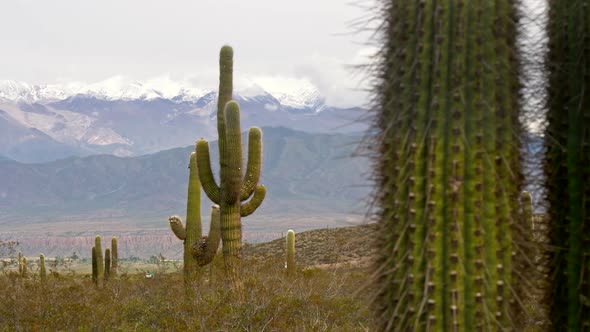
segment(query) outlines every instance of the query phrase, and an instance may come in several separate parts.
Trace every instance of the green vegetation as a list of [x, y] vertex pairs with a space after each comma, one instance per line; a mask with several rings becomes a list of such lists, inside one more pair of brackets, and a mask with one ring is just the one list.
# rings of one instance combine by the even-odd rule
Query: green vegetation
[[242, 279], [245, 285], [244, 303], [237, 302], [236, 294], [228, 289], [222, 278], [221, 258], [209, 266], [214, 266], [212, 278], [203, 282], [194, 296], [186, 296], [182, 272], [156, 273], [155, 279], [145, 279], [142, 274], [129, 273], [126, 262], [120, 268], [119, 278], [111, 280], [101, 288], [94, 287], [89, 275], [48, 276], [46, 285], [28, 280], [23, 283], [13, 282], [10, 273], [0, 273], [0, 293], [5, 295], [0, 303], [0, 330], [12, 331], [17, 330], [77, 330], [155, 331], [242, 331], [365, 331], [371, 329], [372, 317], [365, 303], [365, 292], [357, 292], [367, 280], [367, 269], [343, 268], [324, 270], [312, 268], [298, 272], [291, 278], [284, 274], [283, 255], [278, 251], [276, 258], [263, 260], [245, 257]]
[[[217, 186], [211, 167], [208, 141], [201, 139], [197, 143], [197, 160], [199, 176], [204, 190], [209, 199], [220, 206], [221, 237], [223, 242], [223, 255], [227, 275], [232, 281], [232, 285], [236, 290], [241, 290], [240, 271], [240, 262], [242, 255], [242, 241], [241, 218], [252, 214], [261, 204], [266, 194], [266, 188], [258, 183], [260, 176], [262, 160], [262, 131], [258, 128], [251, 128], [249, 132], [248, 159], [245, 174], [242, 170], [242, 137], [240, 123], [240, 109], [238, 103], [232, 100], [233, 82], [233, 49], [228, 46], [223, 46], [220, 52], [220, 78], [218, 100], [217, 118], [220, 171], [220, 185]], [[247, 199], [251, 199], [242, 205]]]
[[375, 273], [378, 286], [375, 303], [382, 330], [455, 331], [501, 330], [517, 326], [522, 287], [514, 287], [527, 281], [526, 248], [521, 241], [524, 237], [518, 221], [520, 214], [519, 198], [522, 180], [519, 152], [520, 124], [518, 61], [516, 57], [515, 1], [417, 1], [395, 0], [383, 2], [384, 23], [381, 27], [383, 41], [377, 79], [374, 124], [375, 134], [368, 143], [375, 153], [376, 203], [379, 208], [378, 257]]
[[546, 154], [544, 162], [550, 224], [550, 242], [553, 248], [551, 263], [552, 289], [548, 297], [553, 325], [557, 330], [580, 331], [590, 331], [590, 246], [590, 95], [587, 90], [590, 84], [590, 6], [587, 0], [573, 0], [565, 1], [551, 0], [549, 4], [548, 34], [549, 38], [549, 55], [547, 61], [548, 80], [547, 117], [548, 124], [545, 134]]
[[211, 218], [209, 236], [202, 236], [202, 230], [200, 210], [201, 196], [200, 197], [201, 188], [196, 159], [196, 153], [193, 152], [190, 157], [189, 164], [189, 177], [187, 207], [186, 228], [182, 223], [181, 217], [175, 216], [169, 217], [169, 224], [171, 229], [178, 239], [183, 240], [184, 246], [183, 266], [186, 284], [197, 280], [199, 268], [211, 263], [217, 253], [221, 236], [219, 209], [217, 205], [212, 206], [211, 211]]

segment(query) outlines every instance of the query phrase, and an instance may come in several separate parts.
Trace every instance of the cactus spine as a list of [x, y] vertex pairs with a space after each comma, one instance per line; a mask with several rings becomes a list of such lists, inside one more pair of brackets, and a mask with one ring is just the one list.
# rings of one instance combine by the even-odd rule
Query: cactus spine
[[210, 264], [217, 252], [221, 236], [219, 209], [217, 205], [212, 206], [211, 211], [211, 218], [209, 236], [202, 236], [202, 230], [200, 210], [200, 198], [201, 186], [198, 173], [196, 152], [193, 152], [190, 157], [189, 164], [189, 179], [187, 205], [186, 228], [183, 224], [181, 218], [177, 216], [173, 216], [169, 218], [169, 224], [173, 232], [179, 239], [184, 241], [184, 264], [183, 269], [186, 282], [194, 280], [198, 271], [199, 267]]
[[45, 282], [47, 277], [46, 270], [45, 262], [45, 258], [44, 254], [40, 254], [40, 278], [42, 282]]
[[[241, 242], [242, 235], [241, 228], [241, 218], [254, 212], [261, 204], [266, 194], [266, 188], [258, 183], [260, 176], [262, 156], [262, 131], [256, 127], [249, 129], [248, 160], [244, 175], [242, 171], [242, 149], [239, 106], [235, 101], [231, 100], [233, 87], [233, 51], [231, 47], [225, 45], [220, 52], [220, 77], [217, 116], [217, 123], [219, 139], [220, 185], [216, 184], [211, 168], [208, 142], [202, 139], [197, 142], [197, 159], [199, 174], [205, 193], [212, 201], [220, 206], [221, 229], [224, 263], [230, 279], [235, 286], [239, 287], [239, 266], [242, 253]], [[242, 206], [241, 202], [249, 199], [252, 198]]]
[[112, 237], [111, 242], [111, 268], [110, 273], [113, 277], [117, 275], [118, 263], [118, 246], [117, 239], [116, 237]]
[[512, 289], [522, 271], [514, 269], [512, 252], [521, 253], [514, 239], [521, 228], [515, 227], [519, 212], [518, 200], [521, 183], [518, 137], [519, 133], [517, 60], [514, 56], [515, 44], [514, 0], [487, 1], [483, 0], [418, 1], [394, 0], [381, 2], [385, 22], [382, 26], [384, 42], [377, 74], [375, 118], [369, 148], [374, 150], [380, 224], [376, 281], [380, 285], [375, 301], [382, 330], [454, 331], [501, 330], [509, 327], [514, 320], [515, 299]]
[[292, 229], [287, 232], [286, 244], [287, 248], [287, 273], [292, 276], [295, 272], [296, 267], [295, 262], [295, 233]]
[[104, 268], [104, 280], [107, 281], [110, 279], [111, 267], [111, 252], [109, 248], [108, 247], [105, 251]]
[[572, 0], [566, 1], [550, 0], [548, 30], [549, 41], [548, 66], [549, 79], [547, 117], [548, 124], [545, 133], [546, 156], [544, 164], [547, 194], [549, 204], [550, 240], [552, 247], [558, 248], [552, 255], [552, 291], [548, 299], [551, 306], [551, 319], [556, 330], [582, 331], [590, 331], [590, 257], [590, 95], [588, 91], [590, 87], [590, 3], [586, 0]]

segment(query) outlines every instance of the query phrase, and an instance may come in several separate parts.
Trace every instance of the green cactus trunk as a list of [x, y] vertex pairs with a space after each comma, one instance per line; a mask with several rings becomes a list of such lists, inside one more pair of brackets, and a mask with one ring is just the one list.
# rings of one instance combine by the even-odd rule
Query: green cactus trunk
[[177, 216], [173, 216], [169, 218], [169, 223], [172, 231], [179, 239], [184, 241], [184, 264], [183, 268], [186, 285], [198, 280], [200, 267], [210, 264], [218, 251], [221, 235], [219, 209], [218, 205], [212, 206], [209, 236], [202, 236], [202, 228], [200, 210], [201, 197], [200, 199], [201, 186], [198, 173], [196, 157], [196, 153], [192, 152], [189, 162], [189, 179], [187, 205], [186, 228], [183, 224], [181, 218]]
[[[205, 192], [212, 201], [220, 206], [221, 229], [224, 263], [230, 281], [236, 288], [240, 289], [240, 262], [242, 253], [241, 242], [242, 244], [241, 218], [254, 212], [261, 204], [266, 194], [266, 188], [258, 183], [260, 176], [262, 153], [262, 131], [258, 128], [251, 128], [249, 132], [248, 161], [245, 174], [242, 170], [242, 149], [239, 106], [236, 102], [231, 100], [233, 87], [233, 51], [231, 47], [225, 45], [220, 52], [220, 77], [217, 122], [219, 138], [220, 178], [220, 186], [216, 184], [211, 168], [208, 142], [202, 139], [197, 142], [197, 160], [200, 178]], [[249, 199], [245, 204], [240, 203]]]
[[545, 169], [547, 196], [549, 204], [550, 240], [553, 247], [558, 248], [552, 255], [552, 292], [549, 297], [553, 327], [557, 330], [582, 331], [590, 331], [590, 95], [588, 91], [590, 87], [590, 3], [586, 0], [572, 0], [566, 1], [550, 0], [549, 5], [549, 22], [548, 26], [549, 44], [548, 70], [549, 76], [547, 125], [545, 133], [546, 154]]
[[45, 262], [45, 258], [44, 254], [40, 254], [40, 259], [39, 263], [40, 267], [40, 279], [42, 283], [46, 282], [47, 276]]
[[296, 268], [295, 261], [295, 233], [292, 229], [287, 232], [286, 244], [287, 250], [287, 271], [288, 275], [294, 275], [295, 273]]
[[104, 280], [107, 281], [110, 279], [111, 271], [111, 253], [110, 249], [107, 248], [105, 251], [104, 268]]
[[386, 16], [382, 28], [384, 44], [381, 55], [376, 92], [375, 134], [368, 143], [374, 151], [380, 224], [376, 281], [380, 286], [375, 302], [382, 331], [457, 331], [502, 330], [513, 325], [517, 309], [513, 286], [523, 274], [514, 268], [512, 253], [523, 253], [514, 241], [522, 230], [516, 226], [520, 213], [518, 203], [521, 181], [518, 136], [521, 130], [518, 115], [518, 70], [515, 55], [515, 15], [514, 0], [480, 0], [416, 1], [383, 1], [382, 13]]
[[117, 239], [116, 237], [112, 237], [111, 242], [111, 268], [110, 275], [114, 277], [117, 275], [118, 265], [118, 246]]
[[98, 284], [98, 264], [96, 251], [96, 247], [92, 247], [91, 255], [92, 263], [92, 279], [93, 283]]

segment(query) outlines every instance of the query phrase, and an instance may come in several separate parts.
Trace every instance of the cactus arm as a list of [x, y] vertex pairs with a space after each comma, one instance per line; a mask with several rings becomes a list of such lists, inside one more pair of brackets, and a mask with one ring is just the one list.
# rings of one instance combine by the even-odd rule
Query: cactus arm
[[244, 179], [242, 185], [240, 196], [241, 201], [247, 200], [252, 194], [255, 191], [260, 178], [262, 153], [262, 132], [257, 126], [249, 129], [248, 154], [248, 161]]
[[201, 249], [201, 251], [191, 251], [198, 261], [199, 266], [203, 266], [208, 264], [212, 262], [218, 250], [221, 238], [220, 213], [220, 209], [218, 205], [214, 205], [211, 209], [211, 219], [209, 232], [205, 242], [205, 248]]
[[171, 229], [176, 236], [179, 240], [185, 240], [186, 238], [186, 230], [182, 222], [182, 220], [179, 216], [175, 215], [174, 215], [170, 217], [169, 218], [169, 224]]
[[227, 103], [224, 112], [225, 112], [226, 146], [227, 152], [220, 165], [224, 172], [225, 176], [221, 179], [225, 203], [232, 204], [240, 199], [240, 191], [242, 187], [242, 149], [241, 140], [242, 136], [240, 126], [240, 109], [238, 104], [234, 100]]
[[267, 191], [265, 185], [258, 185], [251, 199], [246, 204], [241, 205], [240, 212], [241, 217], [245, 217], [251, 214], [260, 206], [264, 199]]
[[286, 241], [287, 251], [287, 273], [292, 276], [295, 272], [296, 267], [295, 264], [295, 234], [293, 230], [288, 230], [287, 235]]
[[201, 138], [196, 144], [197, 158], [196, 156], [198, 172], [201, 184], [206, 194], [211, 201], [217, 204], [221, 203], [220, 202], [220, 188], [217, 184], [214, 177], [212, 172], [210, 160], [209, 145], [207, 141]]

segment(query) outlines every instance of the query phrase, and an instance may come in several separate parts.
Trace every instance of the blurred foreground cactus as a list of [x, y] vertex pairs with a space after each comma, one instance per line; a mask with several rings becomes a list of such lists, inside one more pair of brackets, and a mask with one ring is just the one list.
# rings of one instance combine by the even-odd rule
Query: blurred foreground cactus
[[295, 262], [295, 232], [292, 230], [288, 230], [286, 239], [287, 255], [287, 273], [292, 276], [295, 272], [296, 267]]
[[383, 45], [377, 70], [376, 101], [373, 132], [368, 143], [374, 154], [377, 188], [376, 203], [379, 208], [378, 257], [376, 268], [378, 290], [375, 301], [381, 331], [498, 331], [517, 326], [520, 299], [515, 286], [526, 279], [524, 248], [520, 242], [525, 237], [520, 221], [519, 195], [522, 181], [519, 153], [519, 101], [518, 60], [515, 56], [515, 0], [483, 1], [417, 1], [393, 0], [381, 2], [385, 21], [381, 28]]
[[548, 29], [549, 43], [549, 55], [547, 60], [549, 76], [547, 125], [544, 137], [546, 146], [545, 171], [550, 232], [549, 236], [552, 247], [557, 249], [552, 253], [551, 265], [552, 291], [548, 298], [551, 309], [550, 316], [555, 329], [561, 331], [590, 331], [590, 91], [590, 0], [550, 0]]
[[[242, 137], [240, 125], [240, 109], [238, 103], [232, 100], [233, 80], [233, 49], [228, 46], [223, 46], [220, 52], [220, 78], [218, 99], [217, 118], [220, 171], [220, 185], [217, 185], [211, 169], [209, 147], [208, 142], [202, 139], [197, 142], [197, 159], [199, 175], [203, 188], [209, 199], [220, 206], [221, 224], [221, 235], [223, 243], [223, 251], [224, 263], [230, 280], [236, 288], [240, 288], [240, 277], [239, 266], [242, 253], [242, 240], [241, 218], [252, 214], [261, 204], [266, 194], [266, 188], [258, 183], [260, 176], [262, 160], [262, 131], [256, 127], [249, 129], [248, 160], [245, 172], [243, 172], [242, 153]], [[247, 203], [240, 203], [251, 198]]]
[[186, 228], [183, 224], [180, 216], [170, 216], [169, 223], [171, 229], [177, 238], [184, 241], [184, 264], [183, 268], [186, 283], [195, 280], [199, 267], [204, 266], [211, 263], [218, 250], [221, 235], [219, 207], [216, 205], [212, 206], [209, 236], [202, 236], [202, 230], [200, 210], [201, 197], [200, 199], [201, 186], [198, 173], [196, 158], [196, 153], [193, 152], [190, 157], [189, 166], [189, 179], [187, 205]]

